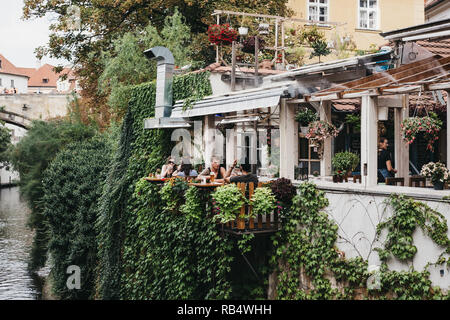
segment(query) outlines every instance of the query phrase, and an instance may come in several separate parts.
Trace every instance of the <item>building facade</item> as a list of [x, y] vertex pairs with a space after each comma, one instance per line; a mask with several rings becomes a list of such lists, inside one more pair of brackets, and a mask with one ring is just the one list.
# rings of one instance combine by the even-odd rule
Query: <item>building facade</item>
[[[318, 28], [325, 33], [327, 39], [331, 39], [337, 35], [341, 38], [350, 38], [352, 42], [356, 45], [356, 50], [367, 50], [385, 45], [386, 41], [378, 34], [381, 32], [403, 28], [424, 23], [424, 0], [289, 0], [288, 5], [295, 13], [293, 17], [306, 20], [319, 21]], [[327, 60], [334, 60], [336, 56], [330, 55]]]

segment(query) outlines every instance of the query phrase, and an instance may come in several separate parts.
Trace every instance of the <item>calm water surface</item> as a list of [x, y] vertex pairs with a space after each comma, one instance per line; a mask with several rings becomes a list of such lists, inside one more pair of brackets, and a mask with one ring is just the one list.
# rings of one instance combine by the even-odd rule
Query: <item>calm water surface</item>
[[36, 274], [32, 274], [27, 270], [33, 235], [32, 231], [27, 226], [27, 222], [29, 210], [26, 204], [19, 196], [19, 187], [9, 188], [0, 189], [0, 300], [22, 300], [41, 299], [41, 279]]

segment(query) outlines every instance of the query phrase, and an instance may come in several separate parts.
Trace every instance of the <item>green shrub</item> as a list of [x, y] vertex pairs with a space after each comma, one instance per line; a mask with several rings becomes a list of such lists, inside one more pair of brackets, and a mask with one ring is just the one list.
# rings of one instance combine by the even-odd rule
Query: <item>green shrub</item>
[[306, 127], [312, 122], [317, 121], [318, 119], [317, 113], [312, 110], [308, 108], [305, 108], [301, 110], [296, 114], [295, 120], [299, 122], [301, 126]]
[[356, 167], [360, 161], [360, 159], [358, 155], [350, 152], [342, 152], [335, 154], [335, 155], [332, 160], [332, 164], [336, 173], [339, 174], [344, 174], [348, 172], [349, 171], [353, 171]]
[[252, 217], [259, 215], [270, 214], [276, 207], [276, 199], [273, 193], [270, 188], [266, 187], [258, 187], [255, 191], [251, 198], [252, 210]]
[[242, 194], [238, 187], [234, 184], [229, 184], [222, 186], [218, 187], [212, 196], [217, 205], [219, 209], [219, 213], [213, 217], [214, 219], [224, 223], [235, 220], [239, 212], [241, 207], [245, 204], [245, 199]]
[[32, 248], [30, 265], [31, 269], [36, 269], [44, 266], [47, 258], [48, 231], [47, 224], [43, 215], [42, 198], [44, 195], [44, 190], [42, 184], [43, 173], [49, 164], [59, 151], [64, 149], [66, 145], [72, 142], [80, 142], [93, 137], [96, 132], [93, 128], [88, 127], [78, 122], [71, 122], [63, 120], [48, 121], [50, 122], [38, 121], [33, 121], [31, 126], [26, 135], [21, 141], [12, 148], [10, 155], [10, 160], [14, 170], [18, 171], [20, 176], [20, 191], [27, 201], [31, 211], [29, 219], [29, 224], [35, 231]]
[[[72, 143], [64, 150], [58, 153], [43, 175], [43, 186], [44, 194], [42, 198], [43, 208], [43, 214], [49, 226], [49, 252], [52, 258], [51, 263], [53, 283], [53, 289], [57, 295], [63, 299], [85, 299], [92, 298], [95, 291], [95, 270], [97, 263], [97, 252], [96, 233], [94, 227], [97, 215], [97, 200], [101, 194], [107, 171], [108, 166], [111, 160], [112, 143], [104, 137], [96, 137], [88, 141]], [[69, 290], [66, 285], [67, 276], [66, 270], [69, 265], [78, 265], [81, 270], [81, 290]]]

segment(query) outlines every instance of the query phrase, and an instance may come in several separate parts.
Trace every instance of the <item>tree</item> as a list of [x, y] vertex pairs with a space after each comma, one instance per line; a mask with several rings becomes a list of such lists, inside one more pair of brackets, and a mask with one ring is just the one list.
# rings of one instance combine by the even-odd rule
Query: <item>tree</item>
[[31, 210], [29, 221], [29, 225], [36, 231], [33, 243], [31, 255], [31, 269], [35, 269], [41, 267], [45, 264], [48, 238], [48, 225], [43, 216], [42, 199], [44, 192], [42, 184], [43, 173], [57, 153], [61, 150], [68, 144], [75, 141], [83, 141], [95, 135], [95, 130], [80, 123], [61, 120], [55, 120], [50, 122], [38, 121], [33, 121], [31, 126], [26, 136], [21, 139], [12, 149], [10, 155], [10, 160], [14, 170], [19, 171], [20, 181], [20, 191], [27, 201]]
[[143, 50], [156, 46], [165, 46], [170, 49], [174, 56], [176, 66], [184, 66], [192, 61], [190, 54], [192, 51], [189, 42], [191, 34], [189, 26], [184, 23], [183, 18], [179, 11], [175, 10], [174, 15], [166, 17], [163, 29], [159, 32], [155, 27], [150, 24], [144, 29], [133, 32], [128, 32], [122, 37], [113, 43], [114, 47], [113, 52], [105, 51], [102, 55], [104, 70], [99, 78], [99, 88], [102, 94], [109, 94], [108, 99], [108, 103], [119, 115], [123, 115], [126, 110], [130, 91], [129, 86], [149, 81], [156, 78], [156, 67], [155, 63], [151, 63], [143, 54]]
[[325, 56], [331, 53], [331, 49], [329, 49], [326, 41], [322, 40], [317, 40], [313, 42], [312, 41], [311, 46], [314, 52], [311, 52], [310, 58], [314, 58], [312, 57], [317, 56], [319, 57], [319, 63], [321, 62], [320, 59], [321, 56]]
[[[10, 130], [4, 126], [4, 122], [0, 120], [0, 169], [6, 165], [8, 159], [6, 151], [8, 150], [11, 145], [11, 137]], [[0, 111], [1, 111], [5, 108], [2, 106], [0, 106]]]
[[[99, 78], [103, 71], [102, 52], [108, 51], [113, 52], [115, 47], [113, 42], [126, 34], [145, 27], [150, 23], [158, 30], [163, 30], [166, 17], [174, 13], [176, 6], [185, 18], [187, 25], [192, 29], [191, 42], [195, 47], [196, 60], [211, 63], [214, 56], [214, 49], [209, 44], [205, 35], [209, 24], [214, 23], [215, 17], [210, 15], [216, 9], [223, 9], [239, 11], [256, 11], [260, 13], [285, 16], [291, 15], [291, 11], [286, 6], [288, 0], [219, 0], [215, 1], [201, 0], [128, 0], [124, 1], [110, 0], [24, 0], [23, 17], [27, 19], [43, 17], [48, 13], [56, 14], [56, 21], [51, 27], [51, 33], [49, 43], [35, 50], [38, 57], [46, 55], [51, 57], [67, 59], [76, 65], [82, 91], [83, 101], [86, 109], [94, 113], [101, 113], [101, 119], [109, 120], [108, 108], [105, 108], [108, 92], [98, 90]], [[79, 13], [80, 29], [70, 28], [70, 22], [75, 14]], [[71, 10], [75, 5], [79, 10]], [[61, 70], [63, 66], [58, 66], [57, 71]]]

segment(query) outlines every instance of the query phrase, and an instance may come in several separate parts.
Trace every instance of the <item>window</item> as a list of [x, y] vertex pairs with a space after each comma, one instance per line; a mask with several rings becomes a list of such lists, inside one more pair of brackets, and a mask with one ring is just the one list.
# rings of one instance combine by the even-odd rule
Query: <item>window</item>
[[359, 28], [364, 29], [369, 29], [374, 30], [378, 29], [378, 0], [359, 0]]
[[43, 83], [48, 83], [49, 81], [49, 79], [45, 78], [43, 78]]
[[11, 80], [11, 88], [14, 88], [15, 87], [14, 80]]
[[2, 79], [0, 77], [0, 88], [2, 85]]
[[328, 5], [329, 0], [308, 0], [308, 20], [315, 21], [325, 22], [328, 21], [329, 3]]
[[2, 67], [2, 60], [0, 58], [0, 70]]

